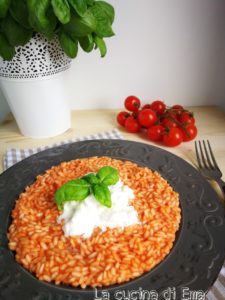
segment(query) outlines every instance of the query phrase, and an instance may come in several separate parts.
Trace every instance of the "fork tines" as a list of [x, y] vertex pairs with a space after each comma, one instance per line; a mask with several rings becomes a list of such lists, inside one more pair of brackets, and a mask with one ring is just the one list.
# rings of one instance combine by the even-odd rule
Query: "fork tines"
[[207, 144], [204, 139], [201, 143], [201, 141], [196, 142], [195, 140], [195, 147], [196, 155], [199, 167], [199, 168], [218, 169], [220, 169], [219, 168], [216, 161], [210, 144], [208, 140], [207, 139]]

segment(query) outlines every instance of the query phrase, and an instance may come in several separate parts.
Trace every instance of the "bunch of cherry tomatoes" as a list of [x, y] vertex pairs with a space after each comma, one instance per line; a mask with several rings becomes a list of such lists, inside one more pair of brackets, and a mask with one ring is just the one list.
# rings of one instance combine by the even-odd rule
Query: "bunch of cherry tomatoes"
[[184, 142], [193, 140], [197, 135], [197, 128], [195, 124], [195, 119], [192, 113], [184, 108], [180, 105], [176, 105], [169, 107], [166, 106], [164, 102], [160, 100], [156, 100], [149, 104], [141, 106], [141, 102], [139, 98], [135, 96], [129, 96], [124, 100], [124, 105], [127, 111], [122, 111], [117, 114], [117, 122], [122, 126], [129, 132], [134, 133], [139, 132], [142, 130], [146, 131], [146, 137], [152, 141], [161, 143], [167, 146], [173, 147], [178, 145]]

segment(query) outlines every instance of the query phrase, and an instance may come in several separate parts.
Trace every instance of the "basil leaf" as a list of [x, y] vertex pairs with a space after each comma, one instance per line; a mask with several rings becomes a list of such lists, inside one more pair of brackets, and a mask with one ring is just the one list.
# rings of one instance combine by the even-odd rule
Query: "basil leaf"
[[41, 0], [40, 2], [37, 0], [27, 0], [27, 3], [29, 15], [29, 22], [32, 27], [37, 31], [41, 31], [47, 27], [48, 20], [47, 20], [46, 16], [48, 7], [49, 7], [50, 0]]
[[63, 26], [64, 31], [69, 35], [70, 35], [72, 39], [76, 39], [78, 37], [82, 37], [86, 36], [94, 31], [96, 27], [96, 21], [94, 17], [91, 13], [88, 9], [82, 17], [79, 16], [75, 13], [72, 14], [70, 22], [64, 25]]
[[54, 14], [53, 9], [51, 5], [50, 0], [28, 0], [27, 3], [29, 15], [29, 22], [32, 28], [36, 31], [44, 34], [47, 38], [51, 39], [54, 35], [54, 31], [57, 23], [57, 19], [55, 15]]
[[56, 191], [55, 196], [55, 201], [59, 210], [63, 210], [63, 204], [68, 201], [81, 201], [85, 199], [90, 193], [90, 186], [88, 182], [86, 180], [82, 179], [75, 179], [77, 180], [72, 180], [68, 182], [63, 185]]
[[102, 184], [97, 184], [93, 186], [93, 193], [97, 201], [101, 204], [109, 208], [112, 206], [111, 195], [111, 194], [108, 188], [105, 184], [101, 183]]
[[88, 6], [92, 6], [94, 4], [95, 0], [86, 0], [86, 2]]
[[0, 18], [4, 18], [6, 15], [8, 11], [10, 4], [10, 0], [0, 0]]
[[97, 174], [91, 173], [89, 174], [88, 174], [83, 177], [82, 178], [92, 185], [100, 183], [99, 178], [95, 175]]
[[32, 30], [25, 29], [25, 28], [21, 26], [9, 15], [2, 21], [1, 28], [2, 26], [2, 30], [6, 37], [10, 45], [15, 46], [21, 45], [25, 45], [30, 39], [32, 35]]
[[0, 56], [4, 59], [10, 61], [13, 57], [15, 54], [15, 48], [9, 44], [9, 43], [5, 37], [1, 32], [0, 35]]
[[97, 1], [96, 0], [95, 5], [101, 7], [102, 10], [104, 11], [108, 18], [111, 24], [114, 22], [115, 15], [115, 11], [113, 6], [110, 4], [104, 1]]
[[101, 5], [97, 5], [97, 1], [93, 6], [89, 8], [89, 9], [95, 18], [97, 22], [96, 28], [94, 32], [96, 33], [96, 35], [102, 38], [105, 37], [110, 37], [114, 35], [114, 33], [111, 26], [111, 22], [108, 16], [105, 11], [102, 7]]
[[104, 185], [113, 185], [117, 183], [119, 179], [119, 175], [117, 170], [114, 168], [110, 166], [104, 166], [98, 171], [97, 176], [101, 181]]
[[47, 38], [52, 39], [54, 37], [54, 33], [57, 25], [57, 19], [54, 13], [52, 6], [49, 6], [46, 12], [46, 17], [48, 21], [46, 24], [46, 26], [43, 31], [43, 33]]
[[62, 31], [60, 31], [58, 35], [60, 44], [62, 48], [68, 57], [73, 58], [75, 58], [77, 56], [78, 50], [78, 41], [72, 40], [67, 34]]
[[62, 210], [64, 202], [69, 201], [81, 201], [85, 199], [91, 192], [98, 202], [107, 207], [112, 207], [111, 195], [110, 191], [107, 185], [112, 185], [116, 183], [119, 179], [119, 175], [117, 170], [110, 166], [104, 166], [96, 173], [90, 173], [78, 179], [69, 181], [63, 185], [56, 191], [55, 196], [55, 201], [57, 205], [59, 210]]
[[87, 5], [85, 0], [68, 0], [71, 6], [74, 8], [78, 15], [83, 16], [87, 9]]
[[51, 0], [51, 3], [55, 14], [61, 23], [64, 24], [68, 23], [70, 20], [70, 7], [67, 1], [68, 0]]
[[79, 42], [81, 47], [85, 52], [89, 52], [93, 50], [94, 46], [94, 40], [92, 35], [90, 34], [84, 37], [79, 38]]
[[96, 46], [96, 48], [97, 46], [100, 51], [101, 57], [104, 57], [106, 54], [107, 50], [106, 45], [103, 39], [97, 36], [96, 37], [95, 35], [94, 40]]
[[11, 16], [22, 26], [28, 29], [30, 29], [30, 26], [28, 18], [28, 10], [26, 0], [21, 0], [19, 3], [18, 0], [11, 0], [10, 11]]

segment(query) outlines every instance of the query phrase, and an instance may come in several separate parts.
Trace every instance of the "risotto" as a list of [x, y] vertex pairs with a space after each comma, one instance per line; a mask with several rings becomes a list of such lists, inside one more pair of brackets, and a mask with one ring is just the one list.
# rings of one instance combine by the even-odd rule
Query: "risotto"
[[[92, 157], [64, 162], [46, 171], [44, 175], [38, 176], [35, 182], [21, 194], [12, 213], [12, 223], [9, 228], [8, 236], [10, 249], [14, 251], [16, 260], [25, 268], [36, 275], [38, 279], [57, 284], [65, 284], [77, 287], [99, 287], [126, 282], [137, 277], [150, 270], [162, 261], [170, 251], [174, 242], [177, 229], [178, 230], [181, 217], [181, 211], [179, 205], [179, 196], [166, 181], [158, 173], [128, 161], [122, 161], [105, 157]], [[62, 229], [62, 224], [57, 224], [57, 219], [61, 213], [54, 202], [54, 193], [61, 185], [70, 180], [81, 177], [90, 172], [96, 172], [105, 165], [111, 166], [117, 169], [121, 180], [134, 191], [135, 198], [130, 201], [137, 212], [140, 223], [123, 228], [109, 228], [103, 232], [99, 228], [95, 228], [91, 237], [87, 238], [80, 236], [65, 236]]]

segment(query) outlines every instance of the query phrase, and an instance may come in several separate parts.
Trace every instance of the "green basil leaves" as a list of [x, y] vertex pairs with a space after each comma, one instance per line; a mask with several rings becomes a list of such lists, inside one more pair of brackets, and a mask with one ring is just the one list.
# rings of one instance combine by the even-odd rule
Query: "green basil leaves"
[[101, 204], [109, 208], [112, 206], [111, 197], [111, 195], [108, 186], [102, 183], [101, 184], [97, 184], [93, 186], [93, 193], [97, 201]]
[[0, 43], [0, 56], [7, 60], [11, 60], [15, 54], [15, 47], [20, 45], [22, 46], [28, 42], [35, 33], [42, 33], [49, 41], [56, 35], [63, 50], [68, 57], [72, 58], [76, 57], [80, 46], [84, 51], [89, 53], [94, 49], [99, 49], [102, 58], [106, 55], [107, 49], [105, 39], [114, 36], [112, 25], [114, 21], [115, 14], [113, 6], [105, 1], [99, 0], [10, 0], [0, 0], [0, 30], [2, 43]]
[[55, 14], [61, 23], [64, 24], [68, 23], [70, 20], [70, 7], [67, 1], [68, 0], [51, 0], [51, 3]]
[[75, 13], [74, 12], [71, 16], [70, 22], [66, 24], [63, 26], [63, 30], [73, 39], [75, 39], [78, 37], [83, 37], [91, 33], [95, 30], [96, 26], [96, 21], [94, 17], [91, 13], [90, 11], [86, 11], [86, 12], [82, 18]]
[[68, 35], [65, 32], [61, 31], [59, 33], [59, 41], [62, 48], [67, 55], [68, 56], [72, 58], [75, 58], [77, 56], [78, 50], [78, 41], [74, 39], [73, 39]]
[[114, 35], [114, 33], [111, 27], [111, 22], [113, 18], [114, 20], [114, 15], [108, 7], [103, 4], [103, 7], [102, 5], [103, 1], [97, 1], [90, 9], [91, 13], [92, 13], [96, 20], [96, 27], [94, 32], [100, 37], [102, 38], [105, 37], [110, 37]]
[[98, 171], [97, 176], [100, 179], [101, 183], [102, 183], [108, 186], [109, 185], [115, 185], [119, 179], [119, 175], [117, 170], [109, 166], [105, 166]]
[[104, 57], [105, 56], [107, 52], [107, 48], [105, 43], [103, 39], [97, 36], [94, 36], [94, 41], [97, 48], [98, 46], [101, 56], [102, 57]]
[[55, 202], [59, 210], [63, 210], [63, 206], [65, 202], [70, 201], [83, 201], [86, 197], [92, 193], [98, 202], [103, 205], [109, 208], [112, 206], [111, 195], [110, 191], [108, 187], [110, 185], [115, 185], [119, 179], [119, 175], [117, 170], [109, 166], [104, 166], [96, 173], [90, 173], [78, 179], [72, 180], [64, 184], [56, 191], [55, 196]]
[[29, 0], [27, 2], [29, 17], [29, 22], [34, 31], [39, 32], [43, 34], [49, 39], [50, 39], [54, 36], [54, 32], [57, 24], [57, 19], [54, 13], [50, 0]]
[[0, 18], [4, 18], [6, 15], [10, 5], [10, 0], [0, 0]]
[[92, 35], [90, 33], [89, 35], [79, 38], [79, 43], [82, 48], [85, 52], [89, 52], [93, 50], [94, 46], [94, 40]]
[[73, 8], [74, 8], [78, 15], [83, 16], [87, 9], [87, 5], [86, 0], [69, 0], [69, 2]]
[[0, 46], [1, 44], [0, 50], [0, 54], [2, 58], [3, 56], [3, 59], [7, 60], [11, 60], [13, 57], [15, 53], [15, 48], [9, 44], [8, 40], [6, 39], [4, 35], [0, 32]]
[[100, 183], [99, 179], [98, 178], [95, 173], [90, 173], [86, 175], [82, 178], [85, 179], [89, 184], [94, 185]]
[[8, 41], [11, 46], [25, 45], [28, 42], [32, 35], [32, 31], [21, 26], [9, 15], [2, 21], [2, 29], [3, 33], [6, 37]]
[[82, 179], [75, 179], [77, 180], [72, 180], [68, 182], [63, 185], [56, 191], [55, 196], [55, 201], [57, 205], [59, 210], [62, 210], [63, 208], [64, 203], [68, 201], [81, 201], [85, 199], [90, 193], [90, 186], [86, 180]]
[[18, 0], [11, 0], [10, 9], [10, 11], [9, 9], [11, 15], [15, 20], [16, 21], [23, 27], [30, 29], [31, 27], [29, 23], [28, 16], [28, 9], [27, 5], [26, 0], [20, 0], [19, 5], [18, 4]]

